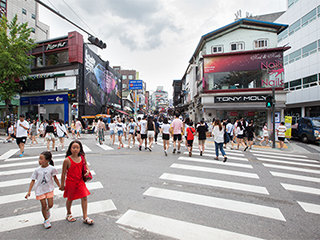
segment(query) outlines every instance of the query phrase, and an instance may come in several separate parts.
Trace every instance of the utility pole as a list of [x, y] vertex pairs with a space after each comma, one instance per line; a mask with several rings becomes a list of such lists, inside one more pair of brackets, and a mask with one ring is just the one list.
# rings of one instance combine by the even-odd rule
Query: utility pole
[[272, 148], [275, 148], [275, 133], [276, 135], [275, 130], [275, 102], [276, 104], [275, 97], [275, 87], [272, 87], [272, 96], [273, 100], [272, 109], [272, 113], [273, 129], [272, 145]]

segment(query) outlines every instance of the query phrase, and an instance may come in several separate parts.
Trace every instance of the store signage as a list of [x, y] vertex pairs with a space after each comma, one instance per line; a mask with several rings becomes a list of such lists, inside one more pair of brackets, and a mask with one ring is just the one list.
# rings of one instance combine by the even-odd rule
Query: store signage
[[143, 81], [141, 80], [129, 80], [129, 90], [139, 90], [143, 89]]
[[48, 44], [46, 50], [47, 52], [47, 50], [51, 50], [59, 48], [62, 48], [66, 46], [67, 42], [68, 41], [63, 41], [65, 42], [61, 42], [53, 44]]
[[265, 102], [266, 100], [267, 95], [243, 95], [239, 96], [215, 96], [214, 98], [214, 102], [217, 103], [229, 103], [246, 102]]

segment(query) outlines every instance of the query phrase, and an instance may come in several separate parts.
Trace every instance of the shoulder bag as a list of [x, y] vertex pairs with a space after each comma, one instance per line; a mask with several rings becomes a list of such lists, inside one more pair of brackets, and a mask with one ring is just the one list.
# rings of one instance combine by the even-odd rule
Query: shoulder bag
[[89, 170], [89, 173], [86, 177], [85, 174], [87, 172], [86, 163], [83, 156], [81, 154], [82, 164], [83, 164], [82, 177], [84, 182], [89, 182], [87, 181], [93, 180], [91, 179], [93, 178], [91, 173]]

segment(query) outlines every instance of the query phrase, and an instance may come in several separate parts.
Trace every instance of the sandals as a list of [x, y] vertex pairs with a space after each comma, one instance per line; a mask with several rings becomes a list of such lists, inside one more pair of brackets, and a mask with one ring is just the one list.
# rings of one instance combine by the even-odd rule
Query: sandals
[[95, 222], [93, 220], [88, 217], [84, 219], [82, 219], [83, 221], [83, 223], [90, 225], [91, 225]]
[[70, 222], [74, 222], [77, 220], [71, 215], [73, 214], [67, 214], [66, 219], [66, 220]]

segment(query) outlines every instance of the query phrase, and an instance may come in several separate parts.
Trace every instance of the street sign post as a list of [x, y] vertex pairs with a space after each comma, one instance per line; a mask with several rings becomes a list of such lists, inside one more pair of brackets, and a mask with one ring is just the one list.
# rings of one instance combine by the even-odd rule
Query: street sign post
[[129, 80], [129, 90], [142, 90], [143, 88], [143, 81], [141, 80]]

